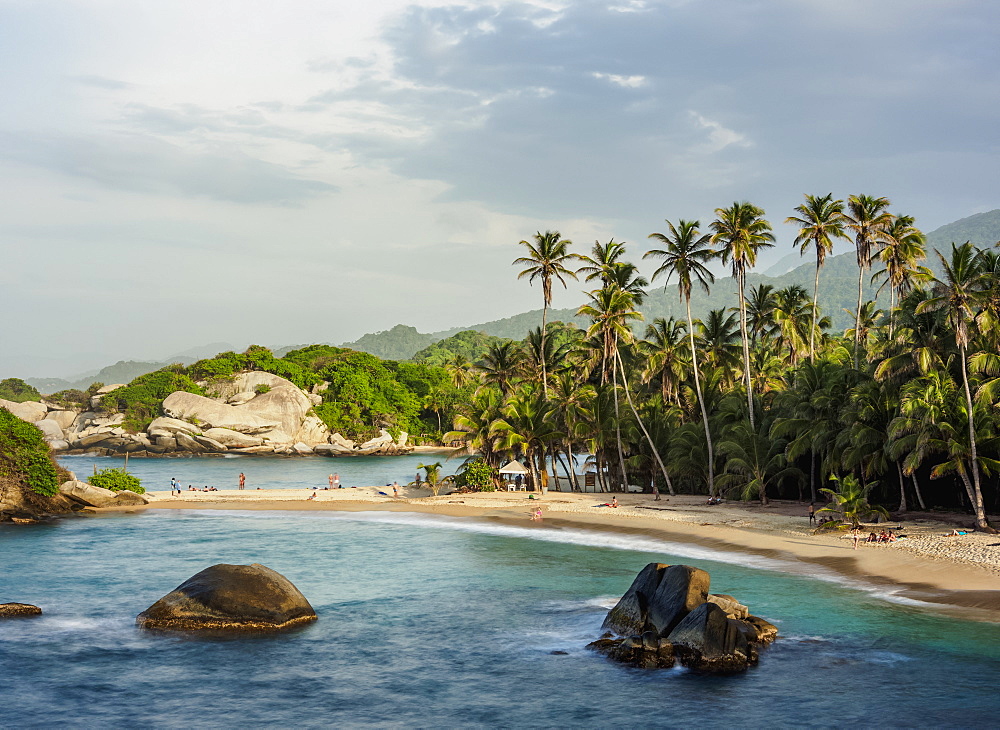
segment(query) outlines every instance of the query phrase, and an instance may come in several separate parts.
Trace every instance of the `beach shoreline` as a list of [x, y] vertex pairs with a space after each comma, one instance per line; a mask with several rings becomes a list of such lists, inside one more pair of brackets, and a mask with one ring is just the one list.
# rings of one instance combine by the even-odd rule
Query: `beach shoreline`
[[[715, 551], [747, 554], [771, 559], [775, 570], [848, 584], [884, 598], [976, 620], [1000, 622], [1000, 536], [972, 533], [959, 537], [944, 537], [954, 524], [937, 516], [915, 516], [900, 524], [908, 539], [890, 544], [864, 545], [856, 550], [845, 534], [813, 535], [808, 525], [807, 504], [783, 503], [767, 508], [739, 503], [708, 506], [702, 497], [681, 495], [655, 502], [651, 495], [589, 494], [554, 492], [532, 500], [522, 491], [429, 496], [429, 491], [401, 487], [401, 498], [393, 498], [391, 487], [366, 487], [334, 490], [289, 489], [204, 492], [185, 492], [178, 498], [167, 492], [151, 492], [149, 506], [112, 509], [118, 511], [165, 509], [288, 511], [412, 512], [531, 527], [542, 530], [578, 529], [701, 546]], [[529, 520], [529, 511], [540, 505], [544, 518], [540, 524]], [[619, 508], [601, 506], [614, 496], [618, 498]]]

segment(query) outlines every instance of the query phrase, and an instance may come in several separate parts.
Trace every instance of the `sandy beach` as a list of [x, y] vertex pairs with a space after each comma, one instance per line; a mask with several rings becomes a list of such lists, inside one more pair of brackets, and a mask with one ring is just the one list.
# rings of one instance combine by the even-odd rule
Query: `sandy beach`
[[[400, 487], [400, 498], [393, 498], [391, 487], [366, 487], [334, 490], [228, 490], [213, 492], [185, 492], [173, 498], [168, 491], [148, 493], [151, 509], [404, 511], [472, 518], [549, 529], [573, 528], [628, 534], [702, 546], [722, 551], [737, 551], [775, 559], [788, 572], [843, 579], [871, 591], [941, 611], [955, 611], [968, 618], [1000, 622], [1000, 536], [973, 532], [960, 537], [945, 537], [964, 516], [913, 513], [904, 522], [888, 524], [907, 538], [891, 544], [862, 544], [856, 551], [849, 536], [841, 533], [814, 535], [808, 525], [807, 506], [796, 502], [779, 502], [767, 507], [737, 503], [708, 506], [703, 498], [683, 495], [654, 501], [651, 495], [617, 495], [619, 507], [598, 506], [612, 498], [607, 494], [550, 493], [534, 500], [522, 491], [431, 496], [429, 491]], [[529, 521], [529, 513], [539, 505], [544, 513], [542, 523]]]

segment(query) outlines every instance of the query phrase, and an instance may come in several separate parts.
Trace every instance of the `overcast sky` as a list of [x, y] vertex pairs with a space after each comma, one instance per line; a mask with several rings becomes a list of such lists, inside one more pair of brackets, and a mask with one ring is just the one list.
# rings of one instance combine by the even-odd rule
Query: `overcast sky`
[[[926, 230], [1000, 205], [1000, 42], [1000, 3], [977, 0], [636, 0], [467, 3], [323, 0], [169, 0], [0, 0], [0, 377], [66, 375], [123, 359], [158, 359], [206, 342], [285, 344], [347, 340], [403, 322], [427, 332], [504, 317], [540, 306], [541, 291], [514, 279], [518, 240], [554, 228], [586, 251], [596, 240], [624, 239], [637, 260], [665, 219], [700, 218], [706, 226], [714, 209], [745, 198], [765, 208], [781, 238], [765, 265], [789, 253], [794, 231], [781, 223], [805, 193], [884, 194]], [[558, 307], [581, 303], [580, 285], [555, 303]]]

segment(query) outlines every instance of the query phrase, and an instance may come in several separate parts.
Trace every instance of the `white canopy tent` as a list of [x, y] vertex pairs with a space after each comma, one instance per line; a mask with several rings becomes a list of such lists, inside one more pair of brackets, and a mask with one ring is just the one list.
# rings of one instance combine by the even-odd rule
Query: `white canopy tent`
[[506, 474], [510, 474], [514, 475], [519, 474], [523, 475], [528, 473], [528, 469], [515, 460], [510, 462], [506, 465], [500, 468], [499, 472], [501, 475]]

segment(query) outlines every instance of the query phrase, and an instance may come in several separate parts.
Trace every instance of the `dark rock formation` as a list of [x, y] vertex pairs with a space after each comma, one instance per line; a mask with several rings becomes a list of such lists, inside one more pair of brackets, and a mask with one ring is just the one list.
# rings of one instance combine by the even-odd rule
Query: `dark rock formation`
[[137, 616], [136, 622], [139, 628], [165, 630], [212, 630], [257, 632], [283, 630], [317, 620], [317, 615], [307, 600], [287, 578], [260, 564], [242, 565], [219, 564], [205, 569], [192, 577]]
[[602, 627], [611, 630], [589, 646], [615, 660], [645, 668], [670, 667], [677, 661], [697, 671], [720, 673], [741, 671], [758, 662], [758, 647], [774, 641], [778, 630], [764, 619], [749, 615], [748, 609], [731, 595], [709, 595], [710, 577], [705, 571], [688, 566], [651, 563], [641, 571], [618, 603], [608, 614]]
[[0, 605], [0, 619], [38, 616], [42, 614], [41, 608], [30, 604], [16, 603], [5, 603]]

